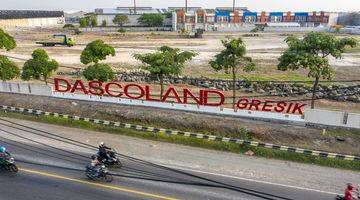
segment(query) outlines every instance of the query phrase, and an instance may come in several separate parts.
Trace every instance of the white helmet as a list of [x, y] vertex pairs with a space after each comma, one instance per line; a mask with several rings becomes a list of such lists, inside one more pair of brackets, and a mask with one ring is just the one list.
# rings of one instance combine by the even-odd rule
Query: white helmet
[[102, 147], [106, 145], [105, 144], [104, 142], [100, 142], [100, 145], [98, 145]]

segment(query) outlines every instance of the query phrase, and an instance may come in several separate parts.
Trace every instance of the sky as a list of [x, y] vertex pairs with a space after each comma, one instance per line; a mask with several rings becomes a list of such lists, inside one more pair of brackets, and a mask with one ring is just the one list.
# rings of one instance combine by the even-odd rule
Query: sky
[[[236, 0], [236, 6], [245, 6], [254, 11], [322, 11], [360, 11], [360, 0]], [[0, 10], [13, 9], [25, 9], [48, 10], [53, 10], [76, 11], [80, 10], [87, 11], [94, 11], [95, 8], [114, 8], [118, 6], [133, 6], [133, 0], [0, 0]], [[186, 0], [136, 0], [138, 6], [149, 6], [157, 8], [164, 8], [176, 6], [184, 6]], [[188, 6], [209, 8], [222, 7], [232, 7], [232, 0], [188, 0]]]

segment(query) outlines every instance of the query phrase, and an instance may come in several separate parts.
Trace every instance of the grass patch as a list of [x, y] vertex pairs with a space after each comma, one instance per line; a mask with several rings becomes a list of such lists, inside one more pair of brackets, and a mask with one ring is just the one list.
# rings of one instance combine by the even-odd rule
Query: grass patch
[[348, 48], [344, 51], [347, 53], [360, 53], [360, 46], [356, 46], [358, 47], [350, 48]]
[[351, 137], [349, 138], [359, 138], [360, 140], [360, 131], [358, 130], [353, 130], [337, 129], [328, 129], [327, 131], [326, 129], [326, 134], [332, 136]]
[[292, 161], [302, 163], [309, 163], [323, 166], [360, 171], [360, 162], [342, 160], [338, 159], [325, 158], [283, 151], [269, 149], [231, 143], [222, 142], [218, 142], [195, 138], [176, 136], [169, 136], [163, 133], [153, 133], [138, 131], [137, 130], [106, 126], [83, 121], [78, 121], [67, 119], [50, 116], [37, 116], [19, 113], [8, 112], [0, 111], [0, 116], [5, 117], [27, 120], [52, 124], [65, 126], [68, 127], [79, 128], [93, 131], [97, 131], [123, 135], [140, 138], [172, 143], [181, 144], [190, 146], [236, 153], [244, 153], [249, 150], [252, 150], [256, 156], [275, 159]]

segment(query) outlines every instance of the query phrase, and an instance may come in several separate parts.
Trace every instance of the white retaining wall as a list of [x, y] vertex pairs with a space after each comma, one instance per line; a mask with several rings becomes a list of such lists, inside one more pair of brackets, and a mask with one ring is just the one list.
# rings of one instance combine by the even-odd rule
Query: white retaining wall
[[360, 128], [360, 114], [350, 113], [348, 115], [347, 122], [346, 126], [348, 127], [355, 128]]
[[305, 122], [301, 115], [285, 114], [281, 113], [256, 111], [240, 110], [234, 111], [234, 109], [225, 108], [208, 106], [200, 106], [187, 104], [183, 104], [163, 102], [150, 101], [140, 100], [136, 100], [120, 98], [95, 96], [90, 95], [76, 94], [67, 93], [53, 92], [52, 96], [59, 98], [72, 99], [81, 100], [102, 102], [115, 103], [127, 105], [142, 106], [154, 107], [158, 108], [180, 110], [194, 112], [199, 112], [211, 114], [226, 115], [242, 117], [257, 118], [272, 120], [277, 120], [293, 122]]
[[192, 112], [198, 112], [210, 114], [224, 115], [238, 117], [257, 118], [267, 120], [274, 120], [295, 123], [304, 123], [341, 127], [360, 129], [360, 114], [352, 113], [347, 113], [338, 111], [334, 111], [314, 109], [306, 109], [305, 112], [304, 118], [300, 115], [286, 114], [282, 113], [257, 111], [241, 110], [234, 111], [233, 109], [227, 108], [194, 105], [152, 101], [138, 100], [100, 96], [54, 92], [50, 86], [37, 84], [16, 83], [0, 82], [0, 92], [25, 94], [47, 96], [59, 98], [99, 102], [138, 106], [146, 106], [167, 109], [180, 110]]
[[320, 109], [308, 109], [306, 110], [305, 111], [305, 122], [307, 123], [318, 124], [323, 125], [340, 127], [355, 128], [360, 128], [360, 114], [352, 113], [348, 113], [340, 111], [318, 110]]
[[0, 92], [15, 93], [27, 94], [38, 95], [47, 96], [51, 96], [52, 92], [52, 88], [49, 86], [45, 85], [33, 84], [21, 83], [17, 83], [1, 82], [0, 85]]

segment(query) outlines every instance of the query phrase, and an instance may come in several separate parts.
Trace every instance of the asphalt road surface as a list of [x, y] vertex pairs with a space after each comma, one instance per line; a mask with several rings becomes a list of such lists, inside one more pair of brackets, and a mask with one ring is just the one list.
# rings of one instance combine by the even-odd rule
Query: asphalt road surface
[[[82, 199], [92, 200], [123, 199], [241, 199], [288, 199], [311, 200], [325, 200], [334, 199], [334, 194], [317, 191], [250, 181], [231, 177], [174, 169], [124, 155], [119, 156], [124, 166], [119, 169], [110, 168], [111, 173], [114, 174], [114, 181], [110, 183], [88, 181], [84, 174], [85, 165], [90, 162], [90, 156], [96, 153], [96, 149], [62, 138], [56, 137], [34, 129], [23, 127], [0, 120], [0, 145], [5, 145], [15, 158], [20, 169], [18, 175], [12, 176], [1, 170], [0, 175], [0, 200], [36, 200], [69, 199], [73, 200]], [[59, 140], [58, 144], [54, 146], [54, 140]], [[56, 129], [51, 133], [56, 134]]]

